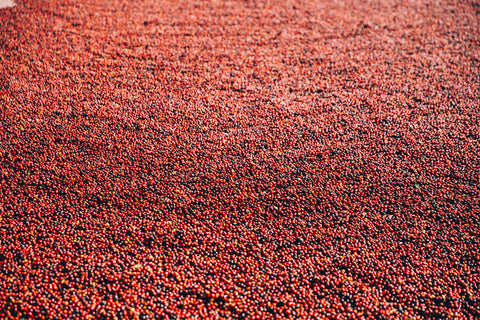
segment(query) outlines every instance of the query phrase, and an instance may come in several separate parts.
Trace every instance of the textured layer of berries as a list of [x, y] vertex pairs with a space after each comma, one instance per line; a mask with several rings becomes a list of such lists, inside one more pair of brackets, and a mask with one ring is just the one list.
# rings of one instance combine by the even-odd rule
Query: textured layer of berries
[[15, 8], [0, 9], [0, 318], [96, 319], [149, 318], [326, 318], [407, 319], [480, 317], [479, 240], [480, 205], [479, 46], [479, 5], [474, 1], [207, 1], [61, 1], [23, 0]]

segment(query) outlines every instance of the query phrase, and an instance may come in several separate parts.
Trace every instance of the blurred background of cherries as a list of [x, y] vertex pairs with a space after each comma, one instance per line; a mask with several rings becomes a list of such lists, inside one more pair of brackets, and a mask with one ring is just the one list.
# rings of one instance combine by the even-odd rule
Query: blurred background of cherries
[[336, 317], [346, 319], [469, 319], [480, 317], [480, 191], [479, 186], [480, 168], [480, 5], [476, 0], [362, 1], [191, 1], [17, 0], [17, 7], [0, 9], [0, 318], [11, 319], [222, 319], [319, 319]]

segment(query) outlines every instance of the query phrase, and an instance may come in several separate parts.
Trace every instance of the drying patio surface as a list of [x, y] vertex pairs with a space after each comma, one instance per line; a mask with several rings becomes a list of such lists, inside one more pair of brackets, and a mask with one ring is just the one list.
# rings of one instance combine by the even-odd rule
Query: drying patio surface
[[15, 2], [11, 0], [0, 0], [0, 9], [4, 8], [11, 7], [15, 6]]
[[177, 319], [192, 318], [283, 319], [287, 318], [400, 319], [450, 318], [465, 319], [480, 317], [480, 120], [480, 3], [474, 0], [290, 1], [16, 0], [16, 7], [0, 9], [0, 319]]

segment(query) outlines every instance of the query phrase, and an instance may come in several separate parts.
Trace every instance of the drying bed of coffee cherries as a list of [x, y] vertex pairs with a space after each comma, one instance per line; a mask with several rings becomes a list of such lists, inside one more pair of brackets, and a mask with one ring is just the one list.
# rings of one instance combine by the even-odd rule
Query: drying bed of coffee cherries
[[480, 185], [480, 4], [474, 0], [291, 1], [17, 0], [17, 7], [0, 9], [0, 319], [294, 319], [408, 319], [443, 318], [468, 319], [480, 317]]

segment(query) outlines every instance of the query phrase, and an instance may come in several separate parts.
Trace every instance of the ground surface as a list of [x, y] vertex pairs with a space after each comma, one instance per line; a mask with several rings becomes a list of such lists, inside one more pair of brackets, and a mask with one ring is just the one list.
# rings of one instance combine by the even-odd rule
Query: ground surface
[[15, 2], [11, 0], [0, 0], [0, 8], [4, 8], [11, 7], [15, 6]]
[[478, 1], [141, 1], [51, 1], [19, 0], [16, 7], [0, 11], [0, 318], [189, 318], [305, 318], [326, 317], [394, 319], [480, 317], [479, 280], [480, 238], [480, 126], [480, 5]]

